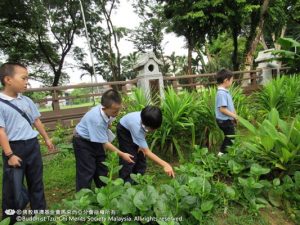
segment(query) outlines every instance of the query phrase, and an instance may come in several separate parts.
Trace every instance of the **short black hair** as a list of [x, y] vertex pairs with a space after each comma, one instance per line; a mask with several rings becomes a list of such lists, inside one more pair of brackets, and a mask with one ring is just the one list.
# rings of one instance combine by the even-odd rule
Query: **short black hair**
[[23, 68], [27, 70], [27, 67], [23, 64], [16, 62], [6, 62], [8, 63], [3, 63], [0, 68], [0, 80], [2, 85], [5, 86], [4, 78], [7, 76], [13, 76], [15, 71], [15, 67], [18, 66]]
[[160, 108], [155, 106], [146, 106], [141, 112], [141, 116], [142, 124], [153, 129], [156, 129], [160, 127], [162, 123], [162, 113]]
[[232, 71], [231, 71], [227, 69], [221, 69], [221, 70], [217, 72], [216, 76], [217, 82], [217, 84], [221, 84], [223, 83], [225, 79], [232, 79], [230, 78], [234, 76], [233, 75]]
[[105, 107], [106, 108], [108, 108], [112, 106], [112, 104], [117, 103], [115, 104], [120, 104], [122, 103], [122, 99], [120, 95], [117, 91], [113, 89], [108, 89], [110, 90], [105, 91], [102, 96], [101, 99], [101, 105]]

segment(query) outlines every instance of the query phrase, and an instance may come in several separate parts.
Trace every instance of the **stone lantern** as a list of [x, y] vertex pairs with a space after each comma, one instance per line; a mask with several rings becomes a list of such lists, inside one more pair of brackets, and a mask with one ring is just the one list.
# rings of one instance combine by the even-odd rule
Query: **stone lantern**
[[146, 97], [149, 101], [153, 100], [153, 101], [157, 100], [157, 96], [158, 97], [164, 98], [164, 86], [162, 73], [159, 70], [159, 65], [162, 65], [162, 62], [156, 58], [155, 54], [152, 52], [149, 52], [142, 54], [137, 61], [136, 65], [132, 68], [138, 72], [137, 78], [138, 78], [137, 86], [143, 90]]
[[275, 50], [273, 49], [269, 49], [267, 50], [261, 51], [259, 52], [257, 57], [254, 61], [258, 63], [258, 65], [256, 69], [262, 69], [262, 79], [260, 82], [260, 84], [264, 85], [268, 83], [268, 82], [272, 80], [273, 70], [276, 69], [276, 74], [279, 75], [281, 64], [281, 63], [273, 59], [275, 58], [273, 54], [272, 55], [272, 50]]

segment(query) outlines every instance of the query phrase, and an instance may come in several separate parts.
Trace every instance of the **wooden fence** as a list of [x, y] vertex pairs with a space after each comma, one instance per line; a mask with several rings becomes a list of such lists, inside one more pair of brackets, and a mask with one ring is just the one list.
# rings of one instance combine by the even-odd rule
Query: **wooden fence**
[[[45, 93], [50, 97], [43, 98], [45, 99], [33, 100], [40, 105], [51, 104], [49, 111], [41, 111], [41, 119], [49, 131], [54, 130], [58, 123], [65, 127], [71, 127], [77, 124], [80, 119], [89, 109], [92, 105], [82, 107], [70, 106], [72, 108], [62, 107], [62, 102], [69, 102], [75, 99], [84, 98], [96, 99], [96, 104], [99, 104], [100, 97], [104, 91], [110, 88], [118, 87], [124, 94], [128, 94], [131, 91], [132, 87], [137, 85], [138, 78], [132, 80], [126, 81], [107, 82], [88, 84], [84, 84], [64, 86], [37, 88], [28, 89], [27, 92], [41, 92]], [[216, 73], [210, 73], [208, 74], [200, 74], [176, 76], [167, 75], [163, 77], [165, 88], [172, 86], [177, 92], [184, 88], [194, 89], [201, 88], [216, 84], [215, 77]], [[237, 71], [233, 72], [235, 75], [235, 81], [243, 85], [244, 92], [247, 94], [260, 88], [259, 82], [262, 78], [261, 74], [263, 70], [252, 70], [250, 71]], [[77, 89], [78, 88], [88, 88], [96, 90], [86, 95], [70, 96], [66, 96], [64, 93], [69, 90]], [[273, 74], [275, 75], [280, 71], [276, 70], [272, 70]], [[248, 74], [248, 78], [242, 78], [244, 74]]]

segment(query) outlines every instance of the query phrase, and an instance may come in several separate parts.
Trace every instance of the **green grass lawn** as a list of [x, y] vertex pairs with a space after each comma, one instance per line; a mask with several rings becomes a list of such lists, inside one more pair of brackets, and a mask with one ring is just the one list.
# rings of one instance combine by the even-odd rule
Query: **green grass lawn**
[[[85, 103], [73, 105], [68, 105], [60, 106], [60, 109], [65, 109], [74, 108], [85, 107], [90, 106], [90, 107], [94, 106], [94, 103], [92, 102], [87, 102], [89, 103]], [[43, 112], [52, 111], [52, 107], [40, 107], [39, 110], [39, 112]], [[99, 104], [97, 101], [96, 104]]]

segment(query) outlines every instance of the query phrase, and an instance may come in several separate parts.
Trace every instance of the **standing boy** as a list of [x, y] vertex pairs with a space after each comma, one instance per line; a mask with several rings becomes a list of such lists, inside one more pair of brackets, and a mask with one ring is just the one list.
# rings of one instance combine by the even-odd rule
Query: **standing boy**
[[[49, 150], [54, 150], [54, 147], [45, 130], [39, 118], [40, 114], [37, 108], [31, 99], [20, 94], [27, 90], [28, 80], [28, 73], [27, 69], [24, 65], [16, 63], [3, 63], [0, 68], [0, 77], [3, 88], [0, 94], [0, 145], [3, 150], [3, 179], [2, 202], [3, 217], [8, 217], [13, 210], [24, 209], [28, 202], [28, 197], [32, 210], [44, 210], [46, 207], [43, 182], [43, 167], [39, 143], [37, 138], [38, 132], [42, 135]], [[28, 196], [26, 192], [24, 195], [23, 180], [25, 174], [28, 188]], [[15, 222], [15, 217], [11, 216], [11, 223]], [[32, 124], [37, 130], [32, 129]]]
[[105, 161], [105, 149], [115, 152], [125, 161], [133, 164], [132, 155], [123, 152], [110, 143], [109, 136], [110, 138], [110, 130], [108, 129], [114, 119], [118, 114], [122, 106], [121, 97], [117, 91], [111, 89], [102, 94], [101, 105], [95, 106], [88, 112], [84, 116], [76, 127], [73, 139], [73, 145], [75, 153], [76, 163], [76, 192], [84, 188], [91, 188], [91, 183], [93, 179], [96, 186], [100, 187], [104, 185], [99, 178], [99, 176], [107, 176], [107, 167], [101, 163]]
[[158, 107], [152, 106], [146, 106], [142, 111], [134, 112], [128, 114], [121, 118], [121, 119], [117, 126], [117, 137], [119, 142], [119, 146], [123, 151], [128, 153], [134, 156], [134, 163], [129, 163], [120, 158], [120, 164], [122, 167], [119, 173], [120, 177], [126, 182], [134, 183], [129, 174], [138, 174], [136, 173], [144, 174], [146, 170], [146, 156], [148, 157], [156, 163], [163, 167], [165, 173], [169, 176], [174, 177], [174, 172], [170, 164], [161, 159], [150, 150], [146, 141], [145, 137], [147, 132], [153, 131], [157, 129], [161, 126], [162, 122], [162, 115], [161, 111]]
[[230, 71], [226, 69], [222, 69], [216, 75], [218, 87], [216, 98], [216, 106], [215, 110], [217, 123], [220, 128], [224, 133], [225, 137], [220, 150], [219, 155], [221, 155], [226, 152], [225, 151], [227, 147], [228, 146], [232, 145], [232, 137], [228, 137], [227, 135], [233, 135], [235, 134], [235, 130], [234, 128], [237, 117], [234, 107], [234, 106], [231, 94], [230, 94], [228, 89], [232, 85], [233, 79], [233, 73]]

